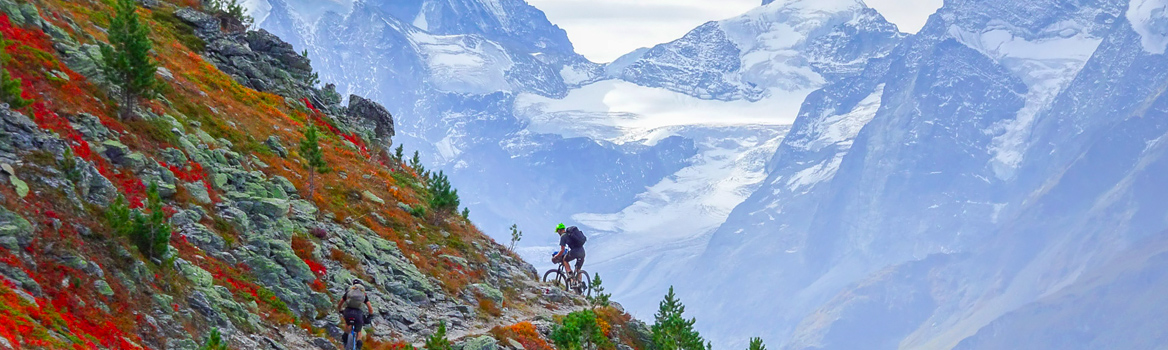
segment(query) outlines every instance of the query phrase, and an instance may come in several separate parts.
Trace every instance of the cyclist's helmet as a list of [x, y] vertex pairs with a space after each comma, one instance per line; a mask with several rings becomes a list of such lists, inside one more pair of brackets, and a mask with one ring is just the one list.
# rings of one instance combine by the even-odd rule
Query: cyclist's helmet
[[362, 285], [363, 282], [359, 279], [354, 278], [351, 282], [352, 285]]
[[559, 223], [556, 227], [556, 232], [559, 232], [566, 229], [566, 228], [565, 224], [561, 223]]

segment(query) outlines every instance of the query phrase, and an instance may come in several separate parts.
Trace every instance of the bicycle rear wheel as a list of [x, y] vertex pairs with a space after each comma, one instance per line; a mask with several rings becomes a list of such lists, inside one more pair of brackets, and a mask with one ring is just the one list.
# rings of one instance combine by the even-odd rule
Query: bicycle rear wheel
[[[346, 350], [357, 350], [357, 338], [359, 333], [354, 331], [350, 333], [346, 342], [344, 346]], [[357, 327], [355, 326], [350, 326], [353, 327]]]
[[587, 271], [581, 270], [579, 271], [580, 277], [580, 281], [577, 285], [577, 293], [585, 296], [586, 297], [591, 297], [591, 281], [590, 276]]

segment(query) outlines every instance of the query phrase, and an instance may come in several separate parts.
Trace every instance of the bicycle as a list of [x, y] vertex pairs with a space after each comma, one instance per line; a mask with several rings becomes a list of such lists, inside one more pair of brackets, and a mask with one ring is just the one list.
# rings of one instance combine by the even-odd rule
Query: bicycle
[[581, 276], [579, 283], [570, 278], [575, 276], [570, 276], [564, 272], [563, 264], [557, 266], [557, 268], [546, 271], [543, 278], [543, 282], [550, 282], [561, 287], [566, 291], [572, 292], [589, 297], [591, 296], [591, 280], [587, 271], [580, 269], [575, 273]]
[[358, 350], [358, 339], [359, 333], [365, 325], [356, 325], [354, 319], [345, 318], [346, 323], [350, 328], [350, 332], [345, 342], [344, 346], [344, 350]]

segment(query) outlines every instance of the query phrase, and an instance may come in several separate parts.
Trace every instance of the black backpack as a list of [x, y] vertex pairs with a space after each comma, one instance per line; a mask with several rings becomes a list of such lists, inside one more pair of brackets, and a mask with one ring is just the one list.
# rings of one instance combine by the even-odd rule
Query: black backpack
[[574, 225], [568, 229], [568, 233], [572, 235], [573, 239], [579, 243], [579, 246], [583, 246], [587, 241], [587, 237], [583, 233], [583, 232], [576, 227]]

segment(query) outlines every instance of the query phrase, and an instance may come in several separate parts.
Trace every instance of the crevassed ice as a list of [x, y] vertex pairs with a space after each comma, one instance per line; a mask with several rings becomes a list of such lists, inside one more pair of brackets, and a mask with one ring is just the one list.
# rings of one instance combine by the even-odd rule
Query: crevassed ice
[[774, 2], [737, 17], [721, 21], [718, 26], [731, 42], [742, 51], [741, 62], [743, 80], [765, 87], [777, 87], [787, 90], [821, 86], [824, 82], [823, 78], [808, 67], [800, 51], [812, 34], [822, 29], [852, 20], [857, 12], [866, 6], [857, 0], [792, 0]]
[[483, 94], [499, 91], [511, 91], [511, 86], [504, 75], [514, 64], [504, 49], [496, 43], [475, 35], [433, 35], [420, 31], [411, 31], [409, 37], [425, 59], [431, 74], [431, 83], [439, 89], [450, 92]]
[[978, 51], [1002, 65], [1023, 81], [1028, 87], [1024, 108], [1020, 109], [1014, 119], [999, 122], [986, 131], [997, 136], [992, 141], [989, 151], [993, 156], [990, 165], [998, 179], [1008, 179], [1012, 177], [1016, 168], [1021, 164], [1035, 117], [1050, 104], [1073, 79], [1097, 49], [1102, 39], [1091, 35], [1084, 24], [1074, 20], [1069, 20], [1051, 24], [1041, 30], [1038, 37], [1029, 39], [1015, 34], [1024, 31], [1000, 20], [989, 21], [984, 29], [973, 31], [954, 25], [949, 26], [948, 34], [963, 44]]
[[1145, 51], [1154, 54], [1164, 54], [1168, 46], [1168, 0], [1131, 0], [1126, 16], [1135, 31], [1141, 35], [1141, 42]]

